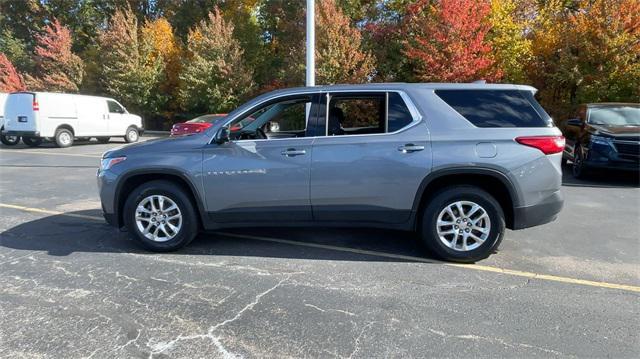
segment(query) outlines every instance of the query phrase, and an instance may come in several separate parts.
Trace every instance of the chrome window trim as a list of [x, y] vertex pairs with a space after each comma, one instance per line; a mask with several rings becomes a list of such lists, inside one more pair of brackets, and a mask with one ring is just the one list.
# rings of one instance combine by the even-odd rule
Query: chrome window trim
[[[324, 138], [329, 137], [333, 138], [338, 137], [352, 137], [371, 136], [394, 135], [409, 129], [421, 122], [422, 116], [419, 112], [410, 98], [405, 91], [399, 90], [377, 89], [371, 90], [330, 90], [322, 91], [327, 93], [327, 100], [325, 106], [325, 110], [326, 114], [325, 119], [325, 136], [314, 136], [318, 138]], [[388, 125], [388, 94], [392, 92], [399, 94], [409, 111], [413, 119], [409, 124], [393, 132], [366, 134], [344, 135], [338, 135], [328, 136], [328, 123], [330, 95], [332, 93], [358, 93], [356, 92], [369, 93], [373, 93], [382, 92], [386, 93], [386, 98], [387, 104], [385, 118], [386, 120], [385, 129]]]
[[[390, 133], [363, 134], [336, 136], [329, 136], [327, 135], [319, 136], [263, 139], [250, 139], [230, 141], [234, 143], [253, 142], [293, 140], [345, 137], [379, 136], [394, 135], [406, 131], [420, 123], [423, 118], [412, 100], [404, 90], [375, 89], [347, 90], [332, 90], [328, 89], [324, 90], [310, 89], [312, 91], [303, 91], [292, 93], [284, 94], [266, 98], [256, 104], [248, 110], [226, 121], [222, 127], [227, 126], [235, 120], [250, 113], [255, 109], [261, 106], [265, 103], [282, 98], [309, 95], [326, 95], [325, 112], [325, 134], [328, 130], [328, 107], [331, 93], [355, 93], [359, 92], [366, 93], [374, 93], [378, 92], [387, 94], [393, 92], [399, 94], [407, 107], [413, 119], [414, 120], [404, 127]], [[215, 136], [215, 132], [208, 142], [209, 145], [213, 143]]]

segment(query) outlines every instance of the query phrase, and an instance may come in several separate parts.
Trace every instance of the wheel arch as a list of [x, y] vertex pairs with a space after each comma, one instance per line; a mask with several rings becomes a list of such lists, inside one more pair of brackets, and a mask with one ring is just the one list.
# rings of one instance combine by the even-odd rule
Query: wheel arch
[[119, 228], [124, 225], [123, 214], [124, 205], [129, 194], [136, 188], [144, 183], [155, 180], [164, 180], [174, 183], [179, 186], [185, 191], [192, 201], [199, 215], [199, 226], [202, 227], [205, 220], [204, 213], [206, 213], [198, 191], [195, 185], [190, 181], [188, 177], [178, 170], [164, 169], [150, 169], [148, 170], [137, 170], [125, 174], [116, 186], [114, 207], [117, 226]]
[[430, 198], [439, 190], [446, 187], [457, 185], [471, 185], [476, 186], [486, 191], [494, 197], [501, 206], [505, 215], [505, 220], [507, 228], [512, 229], [514, 226], [514, 210], [517, 206], [520, 200], [515, 186], [511, 180], [503, 173], [495, 169], [490, 168], [470, 167], [457, 167], [438, 170], [429, 174], [422, 182], [418, 190], [413, 206], [416, 219], [414, 222], [414, 228], [418, 228], [422, 212], [425, 208]]
[[75, 131], [72, 125], [66, 124], [68, 123], [64, 123], [57, 126], [54, 132], [54, 137], [58, 130], [62, 129], [66, 129], [70, 131], [75, 138]]

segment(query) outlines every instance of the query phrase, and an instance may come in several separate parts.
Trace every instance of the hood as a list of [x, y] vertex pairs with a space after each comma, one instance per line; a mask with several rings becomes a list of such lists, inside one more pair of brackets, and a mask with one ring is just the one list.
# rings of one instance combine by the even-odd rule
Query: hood
[[201, 147], [205, 145], [209, 142], [210, 136], [208, 136], [204, 133], [199, 133], [197, 134], [175, 137], [160, 138], [126, 145], [112, 149], [104, 153], [102, 157], [104, 158], [108, 158], [131, 155], [135, 154], [152, 152], [157, 153], [178, 151], [182, 149], [191, 149]]
[[623, 136], [640, 136], [640, 126], [611, 126], [601, 125], [589, 124], [592, 133], [600, 135], [606, 135], [614, 137]]

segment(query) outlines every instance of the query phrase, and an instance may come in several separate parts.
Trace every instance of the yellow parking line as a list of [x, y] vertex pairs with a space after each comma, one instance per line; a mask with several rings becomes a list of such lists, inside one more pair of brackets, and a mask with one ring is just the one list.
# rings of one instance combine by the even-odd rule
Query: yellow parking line
[[64, 156], [83, 157], [92, 158], [101, 158], [101, 155], [78, 154], [69, 153], [49, 152], [38, 151], [18, 150], [0, 150], [0, 153], [26, 154], [28, 154], [49, 155]]
[[[640, 286], [613, 283], [580, 279], [508, 269], [497, 267], [475, 264], [463, 264], [444, 262], [436, 260], [414, 256], [404, 255], [361, 249], [298, 241], [233, 233], [221, 232], [220, 234], [225, 236], [255, 240], [306, 247], [330, 250], [364, 255], [426, 263], [433, 263], [440, 264], [445, 266], [478, 271], [482, 271], [541, 280], [603, 288], [621, 290], [635, 292], [640, 292]], [[0, 203], [0, 208], [7, 208], [31, 212], [55, 215], [60, 215], [91, 220], [103, 221], [103, 218], [96, 216], [81, 215], [56, 211]]]

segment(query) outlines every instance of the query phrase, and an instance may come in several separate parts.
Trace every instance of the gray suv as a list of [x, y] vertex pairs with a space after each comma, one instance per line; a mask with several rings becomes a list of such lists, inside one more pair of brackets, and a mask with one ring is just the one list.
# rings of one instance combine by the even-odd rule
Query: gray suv
[[535, 89], [530, 86], [486, 84], [366, 84], [296, 88], [274, 91], [258, 97], [241, 106], [200, 134], [143, 142], [104, 153], [98, 177], [103, 212], [107, 221], [119, 228], [126, 228], [136, 242], [153, 251], [173, 251], [189, 243], [200, 232], [232, 227], [305, 226], [378, 227], [415, 231], [429, 250], [443, 259], [468, 263], [484, 258], [497, 249], [507, 228], [520, 229], [546, 223], [555, 219], [563, 204], [561, 192], [561, 159], [565, 140], [548, 115], [534, 99]]

